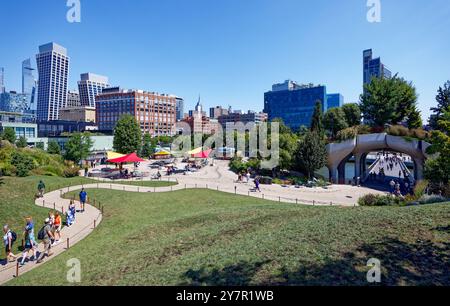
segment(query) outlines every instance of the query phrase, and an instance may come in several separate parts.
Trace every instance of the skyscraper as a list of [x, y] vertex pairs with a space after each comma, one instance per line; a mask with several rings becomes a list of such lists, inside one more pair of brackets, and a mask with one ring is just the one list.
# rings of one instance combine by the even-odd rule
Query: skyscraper
[[55, 43], [49, 43], [39, 47], [39, 52], [36, 56], [38, 73], [39, 73], [38, 88], [37, 117], [38, 121], [50, 121], [59, 119], [59, 109], [64, 108], [67, 103], [67, 89], [69, 70], [69, 63], [70, 59], [67, 55], [67, 49]]
[[391, 78], [392, 74], [390, 70], [386, 68], [386, 67], [381, 61], [381, 57], [373, 58], [373, 53], [372, 49], [367, 49], [369, 50], [364, 50], [363, 55], [363, 72], [364, 70], [363, 81], [364, 85], [369, 84], [373, 77], [382, 78]]
[[0, 94], [5, 93], [4, 78], [4, 68], [2, 67], [0, 67]]
[[81, 105], [84, 106], [95, 107], [95, 101], [96, 103], [95, 97], [100, 94], [101, 94], [103, 89], [109, 87], [109, 81], [107, 77], [90, 73], [81, 74], [81, 79], [78, 83], [80, 98]]
[[342, 107], [344, 104], [344, 98], [341, 94], [337, 93], [335, 94], [327, 94], [327, 108], [329, 109], [333, 108]]
[[22, 62], [22, 94], [27, 95], [28, 99], [29, 109], [36, 112], [37, 108], [36, 99], [37, 81], [34, 75], [34, 69], [31, 64], [31, 59], [27, 59]]

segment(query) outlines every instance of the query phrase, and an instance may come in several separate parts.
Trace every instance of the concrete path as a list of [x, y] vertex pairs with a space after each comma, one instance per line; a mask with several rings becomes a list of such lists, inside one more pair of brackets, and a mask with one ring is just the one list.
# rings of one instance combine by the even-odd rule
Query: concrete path
[[[45, 257], [43, 263], [39, 264], [35, 262], [30, 262], [26, 261], [24, 266], [18, 269], [19, 277], [20, 275], [40, 266], [63, 252], [67, 250], [67, 238], [69, 238], [69, 247], [73, 246], [91, 233], [94, 229], [94, 219], [97, 226], [102, 220], [102, 214], [100, 210], [90, 205], [86, 205], [84, 213], [76, 213], [76, 223], [70, 227], [64, 227], [61, 232], [61, 242], [57, 245], [52, 247], [53, 256], [49, 257]], [[80, 190], [83, 186], [74, 186], [69, 188], [66, 188], [48, 193], [44, 195], [44, 198], [36, 200], [35, 204], [53, 211], [54, 208], [62, 213], [67, 211], [71, 200], [63, 199], [62, 200], [61, 195], [70, 191]], [[0, 285], [5, 283], [16, 277], [17, 273], [17, 262], [13, 262], [0, 267]], [[35, 220], [35, 234], [36, 238], [39, 231], [43, 227], [44, 220]], [[43, 244], [39, 243], [39, 252], [43, 251]], [[75, 202], [77, 210], [79, 210], [80, 206], [78, 202]], [[21, 243], [21, 239], [19, 235], [16, 243]], [[15, 254], [20, 260], [21, 258], [21, 254]], [[16, 232], [20, 235], [22, 233]]]

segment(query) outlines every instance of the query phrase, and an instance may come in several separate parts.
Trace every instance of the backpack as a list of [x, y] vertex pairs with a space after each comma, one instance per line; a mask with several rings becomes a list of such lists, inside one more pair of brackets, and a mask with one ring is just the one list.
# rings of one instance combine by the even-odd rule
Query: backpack
[[14, 231], [10, 231], [12, 240], [11, 241], [13, 244], [17, 239], [17, 235]]
[[40, 231], [38, 233], [38, 239], [41, 240], [45, 239], [45, 233], [46, 235], [45, 231], [45, 227], [46, 226], [42, 227]]

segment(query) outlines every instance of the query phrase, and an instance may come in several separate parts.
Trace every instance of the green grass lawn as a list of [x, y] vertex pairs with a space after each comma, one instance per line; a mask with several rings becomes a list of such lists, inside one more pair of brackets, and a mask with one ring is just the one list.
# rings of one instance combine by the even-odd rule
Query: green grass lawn
[[102, 223], [89, 237], [66, 252], [38, 268], [10, 282], [9, 285], [67, 285], [67, 259], [78, 258], [81, 263], [83, 285], [366, 285], [367, 260], [377, 258], [381, 261], [383, 273], [382, 280], [384, 285], [450, 285], [450, 205], [444, 204], [415, 207], [351, 208], [298, 206], [267, 201], [208, 190], [184, 190], [168, 193], [134, 193], [106, 190], [89, 190], [89, 194], [105, 204], [105, 215]]
[[162, 180], [160, 181], [155, 180], [151, 181], [113, 181], [110, 183], [114, 184], [129, 185], [147, 187], [157, 187], [155, 188], [162, 187], [167, 187], [174, 186], [178, 184], [177, 182], [167, 181]]

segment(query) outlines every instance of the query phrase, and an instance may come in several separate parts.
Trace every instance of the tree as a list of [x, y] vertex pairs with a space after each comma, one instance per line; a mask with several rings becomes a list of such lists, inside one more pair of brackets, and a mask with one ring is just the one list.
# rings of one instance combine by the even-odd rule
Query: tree
[[431, 108], [432, 114], [429, 120], [429, 124], [431, 128], [435, 130], [439, 128], [439, 120], [442, 120], [443, 115], [445, 111], [449, 109], [450, 105], [450, 81], [448, 81], [442, 86], [444, 87], [439, 87], [437, 97], [436, 95], [436, 100], [439, 106]]
[[417, 95], [415, 89], [412, 84], [401, 78], [395, 76], [392, 78], [373, 78], [370, 83], [365, 85], [365, 90], [360, 99], [360, 107], [365, 120], [376, 126], [383, 126], [387, 124], [397, 124], [405, 120], [416, 105], [417, 99]]
[[428, 148], [427, 153], [432, 154], [437, 154], [438, 156], [427, 161], [425, 167], [425, 178], [429, 180], [433, 184], [443, 191], [448, 187], [450, 176], [450, 106], [442, 115], [440, 120], [438, 122], [438, 129], [432, 132], [431, 140], [432, 146]]
[[61, 149], [59, 145], [56, 141], [50, 141], [48, 144], [47, 153], [51, 154], [60, 155], [61, 153]]
[[30, 171], [34, 169], [35, 167], [33, 160], [30, 156], [19, 151], [17, 151], [12, 154], [11, 159], [11, 165], [15, 166], [16, 171], [16, 175], [19, 177], [24, 177], [28, 176]]
[[279, 138], [280, 153], [279, 156], [279, 169], [284, 170], [290, 170], [294, 166], [295, 156], [295, 152], [297, 148], [298, 144], [298, 137], [292, 133], [280, 133]]
[[423, 127], [423, 123], [422, 121], [421, 114], [420, 110], [417, 109], [417, 107], [414, 107], [412, 111], [410, 113], [407, 120], [407, 124], [409, 129], [418, 129]]
[[15, 143], [17, 138], [16, 139], [16, 134], [14, 129], [10, 127], [5, 127], [3, 131], [1, 137], [3, 140], [7, 140], [8, 141], [12, 144], [14, 144]]
[[140, 129], [140, 126], [135, 117], [130, 115], [125, 115], [120, 118], [117, 124], [114, 133], [114, 138], [113, 145], [115, 150], [120, 153], [124, 154], [128, 154], [136, 152], [140, 152], [142, 144], [142, 133]]
[[74, 133], [69, 139], [65, 146], [65, 152], [64, 156], [66, 160], [72, 161], [77, 164], [78, 164], [89, 156], [93, 142], [91, 138], [89, 133]]
[[306, 134], [304, 138], [300, 142], [298, 148], [296, 152], [296, 166], [299, 170], [304, 172], [310, 180], [314, 177], [314, 173], [325, 166], [327, 161], [327, 152], [325, 142], [322, 136], [318, 132], [312, 131]]
[[310, 130], [313, 131], [317, 132], [319, 135], [323, 135], [324, 133], [323, 125], [322, 121], [323, 117], [322, 108], [322, 103], [319, 99], [318, 101], [316, 101], [314, 112], [312, 118], [312, 120]]
[[36, 144], [36, 149], [43, 150], [45, 149], [45, 146], [43, 142], [39, 142], [37, 143]]
[[151, 136], [148, 132], [144, 136], [143, 144], [141, 152], [141, 157], [146, 158], [150, 157], [155, 151], [155, 146]]
[[333, 138], [335, 138], [338, 132], [349, 127], [346, 118], [345, 113], [342, 108], [332, 108], [326, 112], [323, 119], [323, 124], [326, 129], [331, 132]]
[[16, 142], [16, 146], [19, 148], [26, 148], [28, 146], [27, 139], [23, 136], [21, 136]]
[[343, 104], [342, 109], [345, 114], [346, 121], [348, 126], [350, 127], [357, 126], [361, 124], [361, 110], [358, 104], [356, 103], [351, 103], [347, 104]]

